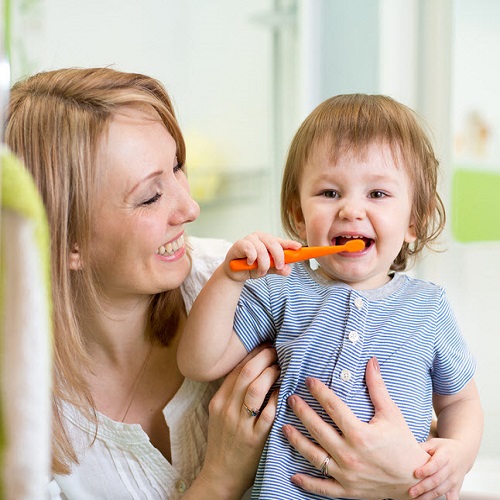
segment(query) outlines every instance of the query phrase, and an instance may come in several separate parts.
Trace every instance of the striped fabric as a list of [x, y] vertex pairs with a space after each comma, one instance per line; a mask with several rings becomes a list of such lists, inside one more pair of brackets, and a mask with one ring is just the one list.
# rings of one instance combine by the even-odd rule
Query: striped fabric
[[474, 374], [475, 363], [462, 337], [443, 289], [433, 284], [398, 274], [386, 285], [376, 290], [358, 292], [345, 284], [324, 281], [305, 265], [297, 263], [288, 279], [273, 274], [258, 280], [249, 280], [244, 289], [236, 312], [234, 328], [248, 351], [264, 341], [272, 341], [276, 345], [281, 371], [278, 413], [259, 465], [253, 497], [268, 499], [315, 498], [290, 483], [291, 474], [302, 472], [319, 476], [319, 472], [293, 450], [280, 431], [283, 424], [290, 423], [305, 433], [305, 429], [287, 405], [287, 397], [297, 393], [327, 420], [332, 421], [308, 392], [304, 382], [306, 376], [316, 376], [333, 389], [361, 420], [369, 422], [374, 412], [364, 381], [364, 374], [367, 362], [373, 356], [378, 357], [382, 374], [392, 398], [400, 408], [416, 439], [423, 442], [427, 437], [432, 415], [432, 392], [449, 396], [461, 390]]

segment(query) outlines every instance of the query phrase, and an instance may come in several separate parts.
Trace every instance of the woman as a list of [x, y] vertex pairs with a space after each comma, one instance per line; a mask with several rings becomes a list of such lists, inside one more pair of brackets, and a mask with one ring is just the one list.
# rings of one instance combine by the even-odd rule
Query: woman
[[[181, 377], [175, 359], [176, 344], [192, 299], [217, 262], [224, 245], [215, 241], [194, 242], [191, 260], [183, 227], [198, 216], [199, 206], [191, 199], [184, 169], [185, 147], [168, 95], [159, 83], [150, 78], [103, 69], [87, 70], [72, 69], [39, 74], [13, 87], [6, 136], [7, 144], [26, 163], [43, 195], [52, 235], [55, 370], [54, 375], [53, 470], [56, 484], [68, 498], [136, 498], [174, 498], [188, 488], [192, 498], [199, 498], [199, 491], [213, 498], [238, 498], [250, 486], [260, 452], [274, 414], [273, 398], [259, 420], [244, 418], [243, 402], [260, 405], [278, 374], [273, 350], [264, 349], [226, 380], [213, 400], [218, 384], [198, 384]], [[212, 398], [210, 428], [206, 408]]]
[[[176, 345], [189, 309], [199, 290], [221, 261], [228, 247], [221, 241], [186, 238], [183, 228], [198, 216], [199, 206], [191, 199], [185, 173], [185, 146], [169, 97], [160, 83], [146, 76], [99, 68], [59, 70], [36, 75], [13, 86], [6, 132], [6, 143], [24, 162], [34, 178], [46, 206], [52, 237], [52, 286], [54, 309], [53, 475], [51, 495], [72, 498], [240, 498], [253, 480], [258, 459], [274, 416], [276, 400], [273, 395], [258, 416], [249, 417], [244, 407], [259, 408], [278, 375], [274, 350], [265, 347], [251, 356], [221, 383], [198, 383], [182, 378], [176, 362]], [[416, 482], [411, 473], [423, 460], [404, 423], [385, 418], [388, 439], [368, 452], [355, 442], [349, 453], [356, 453], [366, 472], [366, 487], [380, 497], [406, 491]], [[341, 461], [331, 441], [317, 437], [323, 448], [302, 441], [293, 429], [285, 429], [290, 440], [306, 457], [320, 468], [326, 452]], [[355, 467], [337, 482], [328, 478], [328, 495], [356, 496], [359, 489]], [[377, 486], [369, 473], [378, 471], [377, 460], [396, 444], [410, 459], [403, 468], [399, 455], [379, 474]], [[302, 478], [302, 485], [314, 491], [321, 487]]]

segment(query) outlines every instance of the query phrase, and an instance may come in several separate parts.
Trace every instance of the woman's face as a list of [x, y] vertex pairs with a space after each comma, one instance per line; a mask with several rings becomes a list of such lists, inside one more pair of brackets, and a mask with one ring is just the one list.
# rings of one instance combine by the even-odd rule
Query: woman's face
[[98, 156], [98, 170], [101, 174], [91, 255], [103, 291], [110, 299], [152, 294], [176, 288], [182, 284], [190, 270], [184, 239], [184, 226], [198, 217], [200, 208], [190, 196], [188, 183], [182, 166], [177, 162], [175, 141], [153, 109], [127, 106], [111, 120], [107, 134], [103, 137]]

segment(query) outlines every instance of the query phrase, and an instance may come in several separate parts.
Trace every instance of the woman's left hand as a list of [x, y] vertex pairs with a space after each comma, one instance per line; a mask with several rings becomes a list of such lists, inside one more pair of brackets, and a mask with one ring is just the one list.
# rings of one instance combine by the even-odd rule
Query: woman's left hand
[[[209, 408], [210, 415], [206, 458], [201, 472], [189, 492], [196, 498], [196, 492], [203, 492], [204, 497], [210, 497], [209, 492], [213, 492], [218, 499], [229, 499], [240, 498], [253, 483], [261, 453], [275, 417], [277, 402], [277, 392], [273, 393], [266, 405], [262, 407], [267, 394], [279, 375], [280, 371], [276, 363], [277, 359], [275, 348], [259, 347], [250, 353], [226, 378], [210, 403]], [[198, 489], [201, 483], [203, 489]]]

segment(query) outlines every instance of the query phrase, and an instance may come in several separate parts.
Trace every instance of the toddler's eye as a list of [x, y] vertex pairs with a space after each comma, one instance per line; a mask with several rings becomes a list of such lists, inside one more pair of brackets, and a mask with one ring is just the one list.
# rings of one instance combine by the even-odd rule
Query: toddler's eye
[[371, 192], [370, 191], [369, 197], [377, 199], [378, 198], [382, 198], [386, 196], [386, 195], [383, 191], [379, 190], [375, 190]]
[[339, 196], [338, 192], [335, 190], [326, 190], [322, 193], [324, 197], [329, 198], [338, 198]]
[[145, 206], [150, 205], [156, 202], [161, 198], [162, 194], [160, 193], [156, 193], [153, 197], [141, 203], [141, 205]]

